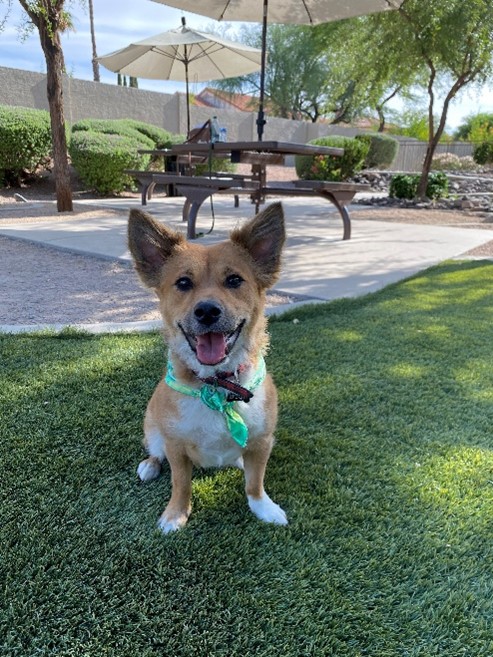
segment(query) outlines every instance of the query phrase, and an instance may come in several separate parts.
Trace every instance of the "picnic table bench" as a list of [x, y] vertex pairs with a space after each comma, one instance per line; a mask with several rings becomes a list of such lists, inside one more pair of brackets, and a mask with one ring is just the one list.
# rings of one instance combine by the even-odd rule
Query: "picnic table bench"
[[250, 176], [230, 174], [208, 176], [185, 176], [154, 172], [142, 172], [129, 170], [125, 172], [139, 179], [142, 186], [142, 205], [146, 205], [156, 184], [173, 185], [185, 199], [182, 213], [183, 221], [187, 221], [187, 239], [195, 239], [198, 212], [203, 202], [213, 194], [232, 194], [235, 198], [235, 207], [240, 194], [249, 195], [254, 199], [260, 194], [264, 197], [301, 196], [319, 196], [331, 202], [338, 211], [343, 223], [343, 241], [351, 238], [351, 222], [347, 207], [357, 193], [368, 190], [370, 186], [363, 184], [311, 180], [271, 181], [262, 185]]

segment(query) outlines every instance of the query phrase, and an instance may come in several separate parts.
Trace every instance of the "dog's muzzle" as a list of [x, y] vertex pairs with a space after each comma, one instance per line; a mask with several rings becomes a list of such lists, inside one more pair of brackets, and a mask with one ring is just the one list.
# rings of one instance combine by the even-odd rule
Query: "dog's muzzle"
[[222, 306], [213, 300], [205, 300], [198, 303], [193, 310], [190, 317], [179, 327], [186, 338], [189, 345], [201, 364], [208, 365], [216, 365], [222, 362], [232, 350], [245, 324], [245, 320], [238, 322], [227, 316]]

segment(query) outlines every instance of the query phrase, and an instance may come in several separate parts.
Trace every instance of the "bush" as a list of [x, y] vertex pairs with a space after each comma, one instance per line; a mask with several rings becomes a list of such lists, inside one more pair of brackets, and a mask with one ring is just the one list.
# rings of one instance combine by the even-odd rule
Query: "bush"
[[493, 163], [493, 141], [485, 141], [475, 147], [473, 153], [473, 158], [476, 163], [480, 165], [484, 165]]
[[[403, 199], [415, 199], [420, 178], [419, 174], [397, 174], [392, 177], [390, 184], [389, 191], [389, 197]], [[426, 196], [431, 199], [438, 199], [447, 196], [448, 192], [448, 177], [442, 172], [433, 172], [429, 174], [428, 184], [426, 192]]]
[[361, 170], [369, 150], [369, 145], [360, 140], [334, 135], [311, 140], [308, 144], [336, 147], [345, 149], [343, 157], [333, 156], [295, 156], [295, 164], [298, 177], [302, 179], [337, 181], [345, 180], [353, 176], [357, 171]]
[[[149, 150], [159, 148], [168, 148], [174, 143], [180, 143], [185, 139], [180, 135], [174, 135], [163, 129], [153, 125], [130, 119], [107, 120], [103, 119], [87, 119], [77, 122], [72, 129], [72, 138], [69, 149], [74, 167], [82, 180], [102, 194], [122, 192], [126, 187], [135, 188], [133, 178], [123, 173], [125, 169], [135, 169], [146, 170], [152, 161], [150, 155], [138, 155], [137, 150]], [[159, 161], [161, 169], [163, 160]]]
[[404, 199], [411, 199], [415, 198], [419, 177], [407, 174], [397, 174], [392, 176], [389, 188], [389, 196], [393, 198]]
[[392, 137], [380, 134], [368, 134], [356, 135], [355, 139], [362, 141], [368, 144], [369, 150], [364, 163], [364, 168], [369, 168], [386, 169], [391, 166], [397, 154], [399, 145], [398, 141]]
[[171, 133], [164, 129], [154, 125], [143, 122], [130, 119], [124, 120], [124, 121], [127, 126], [132, 128], [152, 140], [155, 148], [160, 149], [169, 148], [174, 144], [182, 144], [185, 140], [185, 136]]
[[128, 136], [110, 133], [99, 133], [87, 130], [79, 130], [73, 133], [69, 149], [73, 165], [83, 182], [101, 194], [118, 193], [128, 187], [132, 188], [134, 183], [131, 177], [122, 172], [126, 169], [145, 169], [149, 161], [149, 156], [137, 154], [137, 149], [147, 147], [140, 142]]
[[427, 188], [426, 191], [426, 196], [431, 199], [439, 199], [448, 196], [448, 178], [445, 173], [441, 172], [431, 172], [429, 175]]
[[449, 170], [456, 171], [460, 170], [465, 171], [471, 171], [476, 168], [476, 164], [471, 156], [463, 156], [461, 157], [452, 153], [440, 153], [434, 157], [432, 163], [432, 169], [444, 171]]
[[194, 175], [208, 176], [210, 172], [221, 172], [234, 173], [236, 170], [236, 164], [231, 162], [228, 158], [211, 158], [211, 163], [207, 162], [200, 164], [196, 164], [194, 168]]
[[155, 143], [151, 138], [135, 128], [130, 120], [123, 120], [86, 119], [80, 121], [73, 125], [72, 132], [90, 132], [104, 134], [110, 134], [128, 137], [140, 145], [137, 147], [143, 149], [147, 148], [151, 149], [155, 147]]
[[51, 150], [51, 130], [49, 113], [45, 111], [18, 107], [0, 106], [0, 184], [19, 184], [25, 174], [32, 175], [41, 164], [49, 157]]

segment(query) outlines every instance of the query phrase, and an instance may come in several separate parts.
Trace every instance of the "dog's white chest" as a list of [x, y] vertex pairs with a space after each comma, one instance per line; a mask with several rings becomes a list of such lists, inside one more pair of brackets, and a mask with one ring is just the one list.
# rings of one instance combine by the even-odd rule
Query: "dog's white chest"
[[[224, 414], [205, 405], [199, 398], [185, 397], [179, 402], [180, 418], [174, 429], [187, 444], [187, 451], [189, 456], [194, 463], [202, 467], [220, 467], [230, 465], [236, 465], [243, 452], [242, 448], [233, 438], [227, 426]], [[253, 399], [248, 403], [239, 403], [235, 405], [235, 409], [242, 417], [249, 431], [249, 440], [263, 432], [265, 423], [264, 409], [265, 397], [264, 387], [260, 386], [255, 392]]]

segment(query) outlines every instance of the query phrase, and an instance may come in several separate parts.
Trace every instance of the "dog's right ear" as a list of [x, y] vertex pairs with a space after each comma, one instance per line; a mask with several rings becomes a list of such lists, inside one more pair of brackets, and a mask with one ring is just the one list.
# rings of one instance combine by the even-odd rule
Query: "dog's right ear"
[[179, 233], [173, 231], [158, 222], [149, 214], [137, 209], [131, 209], [128, 225], [128, 245], [134, 261], [135, 267], [143, 283], [149, 287], [155, 287], [159, 284], [164, 263], [172, 254], [176, 247], [184, 242], [185, 238]]

